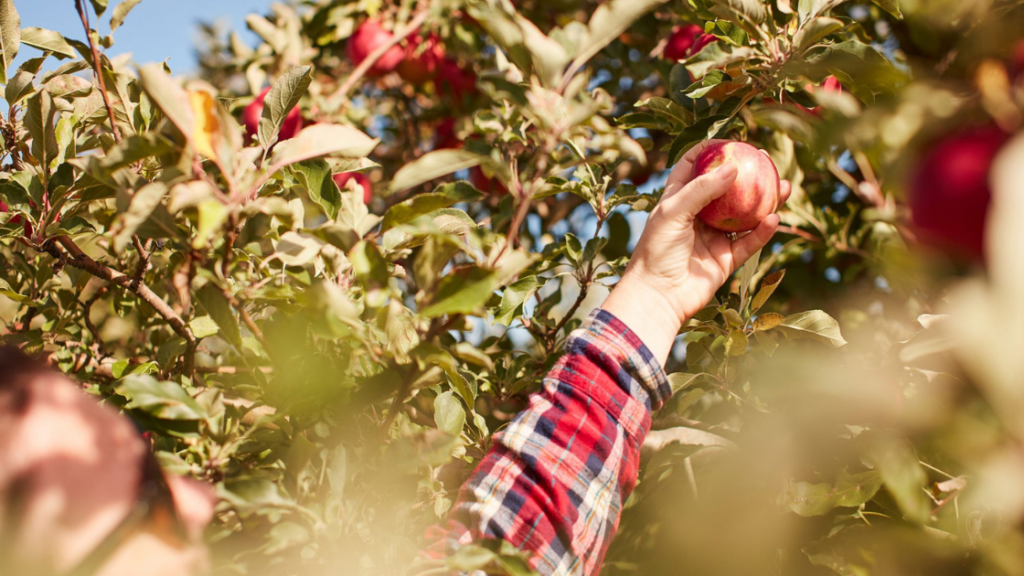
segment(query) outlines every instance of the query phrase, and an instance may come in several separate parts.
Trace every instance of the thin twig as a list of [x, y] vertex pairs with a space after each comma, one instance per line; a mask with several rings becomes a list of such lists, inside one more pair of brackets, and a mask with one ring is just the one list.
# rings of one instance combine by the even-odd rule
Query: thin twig
[[260, 328], [256, 324], [245, 308], [243, 303], [238, 300], [228, 289], [224, 289], [223, 294], [229, 302], [231, 306], [237, 310], [241, 318], [255, 338], [266, 348], [267, 344]]
[[377, 62], [383, 56], [393, 47], [397, 45], [414, 32], [418, 30], [425, 21], [429, 13], [425, 10], [420, 12], [415, 16], [388, 42], [380, 46], [365, 58], [346, 79], [334, 94], [328, 100], [327, 108], [331, 109], [335, 108], [348, 98], [348, 94], [351, 90]]
[[132, 279], [136, 288], [142, 283], [145, 274], [149, 267], [150, 259], [151, 255], [150, 252], [152, 245], [152, 239], [147, 240], [144, 246], [137, 235], [133, 235], [132, 238], [134, 245], [139, 255], [139, 260], [134, 274]]
[[[194, 364], [194, 356], [197, 340], [183, 319], [162, 299], [143, 283], [135, 284], [133, 278], [96, 261], [86, 254], [68, 236], [60, 236], [53, 239], [57, 242], [49, 241], [42, 247], [50, 254], [63, 263], [87, 272], [96, 277], [130, 291], [154, 308], [159, 315], [166, 320], [173, 330], [188, 343], [183, 365], [183, 372], [187, 375], [192, 375]], [[57, 247], [57, 243], [67, 251], [68, 255], [63, 254]]]
[[102, 75], [100, 54], [92, 35], [87, 12], [84, 7], [82, 0], [75, 0], [76, 6], [83, 25], [90, 48], [93, 60], [93, 71], [106, 108], [112, 131], [115, 142], [121, 142], [121, 135], [115, 121], [114, 115], [109, 96]]

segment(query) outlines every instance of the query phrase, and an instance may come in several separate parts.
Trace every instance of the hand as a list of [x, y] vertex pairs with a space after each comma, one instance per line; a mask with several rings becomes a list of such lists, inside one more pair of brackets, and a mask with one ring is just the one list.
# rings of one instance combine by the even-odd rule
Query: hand
[[[734, 164], [726, 164], [713, 172], [692, 180], [693, 161], [702, 149], [716, 141], [712, 140], [692, 148], [673, 169], [660, 202], [651, 215], [625, 273], [603, 307], [624, 322], [635, 332], [662, 363], [667, 357], [675, 337], [684, 323], [708, 304], [729, 276], [773, 237], [780, 219], [774, 214], [767, 216], [755, 229], [733, 241], [722, 232], [708, 227], [697, 219], [697, 214], [712, 201], [726, 192], [738, 174]], [[789, 181], [781, 181], [781, 204], [788, 199], [791, 189]]]

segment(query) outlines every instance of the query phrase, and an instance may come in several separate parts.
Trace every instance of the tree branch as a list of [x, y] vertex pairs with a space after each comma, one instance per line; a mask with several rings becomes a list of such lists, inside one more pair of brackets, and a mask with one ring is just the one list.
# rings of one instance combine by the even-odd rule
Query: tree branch
[[121, 141], [121, 135], [115, 121], [114, 115], [109, 96], [102, 75], [100, 54], [92, 35], [87, 13], [84, 7], [82, 0], [75, 0], [76, 7], [83, 25], [90, 48], [93, 61], [93, 71], [106, 108], [114, 139], [117, 143]]
[[162, 299], [143, 283], [136, 283], [133, 278], [96, 261], [86, 254], [68, 236], [60, 236], [53, 239], [67, 251], [70, 257], [62, 253], [53, 241], [49, 241], [44, 245], [44, 249], [64, 264], [72, 266], [135, 294], [151, 306], [163, 318], [179, 336], [186, 340], [188, 348], [183, 363], [183, 370], [186, 375], [191, 375], [194, 367], [194, 354], [197, 342], [184, 320]]

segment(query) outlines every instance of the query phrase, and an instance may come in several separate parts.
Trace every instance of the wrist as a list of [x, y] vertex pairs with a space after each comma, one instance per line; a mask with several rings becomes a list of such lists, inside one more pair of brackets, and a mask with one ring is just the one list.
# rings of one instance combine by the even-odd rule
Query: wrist
[[631, 271], [627, 271], [612, 291], [602, 307], [621, 321], [635, 333], [663, 366], [672, 348], [674, 341], [686, 319], [680, 316], [663, 293], [651, 286], [639, 275]]

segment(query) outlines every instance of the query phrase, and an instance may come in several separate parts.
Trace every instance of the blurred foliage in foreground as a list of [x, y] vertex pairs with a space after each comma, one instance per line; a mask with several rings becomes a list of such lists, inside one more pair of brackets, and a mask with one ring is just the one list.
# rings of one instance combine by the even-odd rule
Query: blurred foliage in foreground
[[[655, 419], [641, 474], [606, 564], [604, 574], [1024, 574], [1023, 331], [1024, 143], [1014, 139], [1024, 107], [1024, 13], [1020, 2], [968, 0], [659, 0], [463, 1], [306, 0], [247, 17], [259, 45], [208, 25], [199, 78], [173, 78], [166, 67], [104, 56], [136, 1], [80, 3], [98, 31], [68, 39], [48, 30], [20, 27], [15, 1], [0, 0], [1, 73], [8, 110], [0, 125], [6, 162], [0, 173], [0, 313], [3, 339], [43, 355], [146, 426], [167, 469], [215, 483], [221, 500], [208, 536], [218, 574], [437, 574], [443, 565], [414, 564], [425, 528], [443, 518], [464, 478], [557, 358], [564, 339], [616, 280], [671, 165], [695, 143], [711, 137], [742, 139], [765, 148], [794, 188], [777, 240], [688, 325], [668, 366], [677, 396]], [[514, 555], [492, 545], [468, 548], [446, 563], [451, 568], [524, 573]], [[973, 147], [965, 129], [998, 134]], [[32, 57], [14, 70], [14, 55], [32, 48]]]

